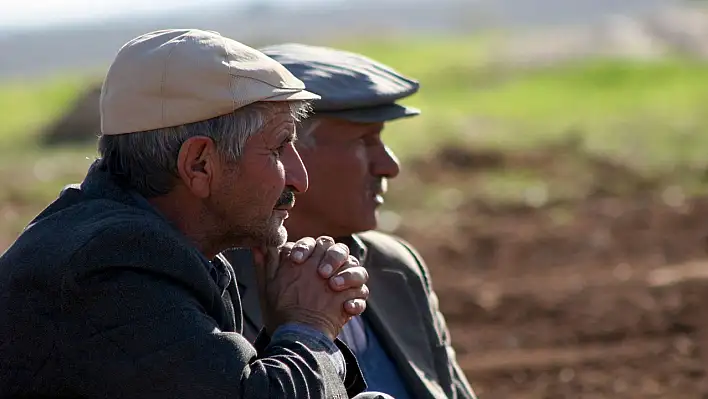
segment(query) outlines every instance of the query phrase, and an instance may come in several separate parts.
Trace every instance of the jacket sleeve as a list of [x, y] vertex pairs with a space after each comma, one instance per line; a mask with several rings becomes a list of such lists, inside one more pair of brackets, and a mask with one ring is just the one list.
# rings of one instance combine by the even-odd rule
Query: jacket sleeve
[[476, 396], [467, 379], [456, 358], [456, 354], [451, 342], [451, 336], [444, 317], [439, 308], [438, 299], [433, 287], [429, 271], [427, 266], [420, 254], [409, 244], [405, 241], [399, 238], [398, 240], [414, 258], [419, 268], [428, 296], [428, 305], [434, 321], [439, 340], [444, 345], [447, 355], [447, 366], [452, 377], [452, 397], [460, 399], [476, 399]]
[[345, 392], [344, 385], [324, 346], [308, 340], [295, 340], [287, 333], [270, 341], [260, 354], [238, 333], [220, 331], [217, 324], [183, 288], [159, 277], [128, 268], [111, 268], [80, 282], [80, 294], [66, 295], [65, 310], [78, 316], [75, 320], [85, 328], [74, 332], [77, 345], [68, 364], [79, 369], [84, 381], [84, 396], [116, 398], [192, 398], [215, 397], [242, 398], [329, 398]]
[[62, 374], [77, 380], [70, 385], [79, 388], [78, 396], [112, 398], [201, 398], [210, 397], [235, 398], [347, 398], [344, 382], [331, 359], [326, 345], [292, 334], [274, 334], [260, 353], [239, 333], [222, 331], [219, 321], [220, 294], [197, 257], [192, 251], [144, 228], [137, 228], [110, 235], [116, 240], [99, 239], [92, 241], [73, 261], [72, 273], [63, 278], [61, 293], [63, 336], [70, 340], [71, 345], [64, 344], [60, 357], [65, 368]]

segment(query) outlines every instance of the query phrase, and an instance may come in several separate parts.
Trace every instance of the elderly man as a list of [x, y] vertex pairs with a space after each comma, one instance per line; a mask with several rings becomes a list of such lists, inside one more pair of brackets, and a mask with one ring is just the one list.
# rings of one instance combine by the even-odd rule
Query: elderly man
[[[38, 215], [0, 259], [0, 397], [163, 398], [344, 398], [366, 389], [352, 354], [336, 337], [347, 320], [365, 310], [367, 271], [348, 255], [348, 248], [327, 237], [301, 239], [293, 249], [282, 223], [294, 203], [294, 194], [307, 191], [307, 173], [293, 144], [296, 122], [315, 95], [305, 90], [303, 83], [275, 61], [253, 49], [213, 32], [181, 29], [152, 32], [133, 39], [119, 50], [102, 86], [100, 155], [81, 184], [67, 187], [54, 202]], [[252, 247], [265, 327], [253, 346], [242, 335], [242, 311], [233, 268], [219, 253], [234, 246]]]
[[[345, 326], [341, 337], [355, 352], [367, 383], [371, 388], [402, 398], [474, 398], [474, 393], [457, 363], [446, 323], [438, 308], [438, 303], [425, 262], [412, 247], [400, 238], [373, 231], [377, 224], [377, 210], [383, 202], [387, 180], [399, 174], [399, 164], [391, 151], [380, 139], [385, 122], [419, 114], [419, 110], [396, 104], [396, 100], [409, 96], [418, 90], [418, 83], [375, 61], [359, 55], [333, 49], [296, 44], [283, 44], [260, 49], [266, 54], [278, 61], [306, 83], [307, 89], [323, 97], [313, 102], [315, 115], [305, 120], [299, 134], [298, 148], [309, 173], [310, 189], [298, 197], [298, 203], [285, 224], [291, 236], [329, 235], [346, 244], [369, 272], [369, 285], [372, 289], [367, 310]], [[252, 340], [262, 324], [252, 270], [241, 267], [237, 272], [243, 298], [245, 318], [249, 321], [244, 334]], [[248, 250], [233, 250], [226, 257], [248, 261]]]

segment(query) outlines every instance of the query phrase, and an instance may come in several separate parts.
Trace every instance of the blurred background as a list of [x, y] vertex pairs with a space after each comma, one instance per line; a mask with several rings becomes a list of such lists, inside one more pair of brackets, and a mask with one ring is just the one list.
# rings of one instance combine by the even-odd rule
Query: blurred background
[[4, 2], [0, 14], [0, 183], [0, 249], [9, 246], [24, 226], [67, 184], [80, 181], [96, 154], [95, 143], [99, 127], [97, 97], [105, 70], [120, 46], [133, 37], [154, 29], [192, 27], [214, 30], [255, 47], [289, 41], [328, 45], [363, 53], [420, 80], [423, 88], [405, 103], [424, 109], [421, 117], [390, 123], [383, 136], [403, 162], [404, 172], [392, 183], [381, 227], [415, 243], [429, 265], [462, 367], [481, 398], [708, 398], [708, 316], [703, 304], [708, 302], [708, 131], [708, 9], [701, 1], [637, 0], [256, 0], [151, 0], [27, 0]]

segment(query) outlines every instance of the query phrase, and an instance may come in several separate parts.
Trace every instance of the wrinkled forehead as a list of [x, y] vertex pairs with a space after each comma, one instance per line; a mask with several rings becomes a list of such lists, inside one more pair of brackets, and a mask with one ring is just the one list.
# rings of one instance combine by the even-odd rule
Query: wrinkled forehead
[[[280, 139], [291, 138], [295, 136], [297, 123], [298, 119], [294, 110], [286, 104], [276, 104], [268, 112], [261, 115], [262, 120], [257, 121], [261, 123], [261, 128], [253, 136], [259, 136], [264, 139]], [[254, 120], [249, 120], [242, 123], [252, 123], [257, 122]]]

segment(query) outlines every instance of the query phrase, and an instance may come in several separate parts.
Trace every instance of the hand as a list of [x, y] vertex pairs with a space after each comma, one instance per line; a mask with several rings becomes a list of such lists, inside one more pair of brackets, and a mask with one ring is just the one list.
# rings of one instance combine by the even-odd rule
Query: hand
[[[356, 288], [368, 281], [368, 273], [365, 268], [359, 266], [359, 260], [349, 254], [345, 263], [342, 263], [342, 255], [338, 252], [327, 252], [325, 256], [318, 267], [318, 272], [321, 277], [329, 280], [329, 284], [331, 289], [338, 292], [348, 289]], [[306, 237], [300, 240], [292, 246], [287, 246], [290, 248], [290, 258], [293, 263], [300, 264], [304, 262], [311, 257], [317, 245], [322, 245], [324, 249], [329, 249], [334, 244], [334, 240], [330, 237], [326, 236], [320, 236], [317, 241], [310, 237]], [[359, 299], [354, 299], [344, 302], [344, 309], [350, 316], [356, 316], [362, 313], [366, 308], [366, 301]], [[338, 270], [332, 266], [337, 264], [341, 264]], [[346, 250], [348, 254], [348, 248], [343, 246]]]
[[[305, 238], [295, 243], [288, 243], [279, 249], [275, 248], [253, 249], [254, 258], [264, 321], [267, 330], [272, 332], [280, 325], [290, 322], [306, 324], [323, 332], [331, 339], [335, 338], [352, 315], [361, 313], [365, 309], [368, 296], [368, 289], [365, 284], [368, 279], [368, 274], [349, 253], [348, 248], [342, 244], [335, 244], [330, 237], [321, 237], [316, 241], [311, 238]], [[295, 264], [291, 258], [293, 248], [297, 248], [296, 252], [303, 251], [309, 257], [303, 257], [300, 264]], [[331, 265], [331, 273], [326, 273], [328, 269], [327, 264]]]

